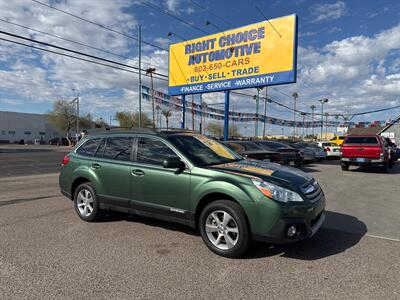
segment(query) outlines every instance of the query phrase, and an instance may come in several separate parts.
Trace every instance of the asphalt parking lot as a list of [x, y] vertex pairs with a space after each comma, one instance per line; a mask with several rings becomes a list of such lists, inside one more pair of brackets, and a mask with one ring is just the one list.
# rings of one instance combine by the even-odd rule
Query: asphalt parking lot
[[400, 299], [400, 208], [400, 162], [386, 175], [378, 169], [353, 168], [348, 172], [342, 172], [337, 161], [329, 161], [303, 166], [304, 171], [311, 173], [322, 185], [327, 199], [327, 220], [323, 227], [313, 239], [296, 244], [281, 246], [255, 243], [246, 256], [240, 259], [228, 259], [216, 256], [208, 250], [196, 232], [183, 226], [134, 216], [110, 215], [104, 222], [92, 223], [82, 222], [74, 212], [72, 202], [60, 195], [57, 185], [59, 164], [66, 150], [55, 147], [51, 148], [35, 147], [33, 152], [26, 148], [0, 150], [0, 299], [41, 298], [121, 298], [190, 298], [321, 299]]

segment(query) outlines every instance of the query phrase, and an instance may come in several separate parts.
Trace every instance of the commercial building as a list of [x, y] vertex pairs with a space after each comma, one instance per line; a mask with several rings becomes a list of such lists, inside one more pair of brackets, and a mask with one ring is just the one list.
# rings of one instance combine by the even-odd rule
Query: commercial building
[[40, 114], [24, 113], [4, 111], [0, 111], [0, 143], [39, 143], [40, 141], [48, 143], [50, 139], [61, 136], [60, 135], [59, 131], [52, 126], [47, 120], [46, 115]]

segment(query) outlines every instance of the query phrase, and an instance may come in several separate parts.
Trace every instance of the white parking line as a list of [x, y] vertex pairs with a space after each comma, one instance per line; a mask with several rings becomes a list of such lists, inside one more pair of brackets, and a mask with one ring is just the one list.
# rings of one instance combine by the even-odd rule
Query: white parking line
[[376, 235], [368, 234], [366, 234], [366, 236], [374, 238], [382, 239], [391, 241], [400, 242], [400, 239], [390, 238]]

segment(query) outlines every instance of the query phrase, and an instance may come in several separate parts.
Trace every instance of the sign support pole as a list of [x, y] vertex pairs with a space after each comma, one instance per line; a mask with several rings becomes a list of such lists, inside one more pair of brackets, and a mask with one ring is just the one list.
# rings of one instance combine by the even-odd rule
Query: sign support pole
[[141, 26], [139, 25], [137, 29], [138, 29], [138, 64], [139, 70], [138, 74], [139, 80], [138, 87], [139, 109], [138, 122], [138, 126], [140, 129], [142, 124], [141, 119], [142, 109], [142, 87], [141, 68]]
[[182, 95], [182, 116], [181, 129], [184, 129], [185, 127], [185, 119], [186, 103], [186, 98], [185, 96], [187, 95]]
[[227, 141], [229, 138], [229, 108], [230, 92], [229, 90], [225, 90], [225, 100], [224, 119], [224, 138], [223, 136], [224, 141]]

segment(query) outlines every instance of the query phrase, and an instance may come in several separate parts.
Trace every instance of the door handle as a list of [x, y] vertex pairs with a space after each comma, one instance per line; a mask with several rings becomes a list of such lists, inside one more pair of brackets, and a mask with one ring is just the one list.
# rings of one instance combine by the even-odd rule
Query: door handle
[[97, 163], [93, 163], [92, 165], [91, 163], [91, 168], [97, 170], [101, 168], [101, 165]]
[[143, 170], [137, 169], [133, 169], [135, 170], [132, 170], [131, 174], [134, 176], [136, 176], [141, 177], [145, 175], [145, 172]]

